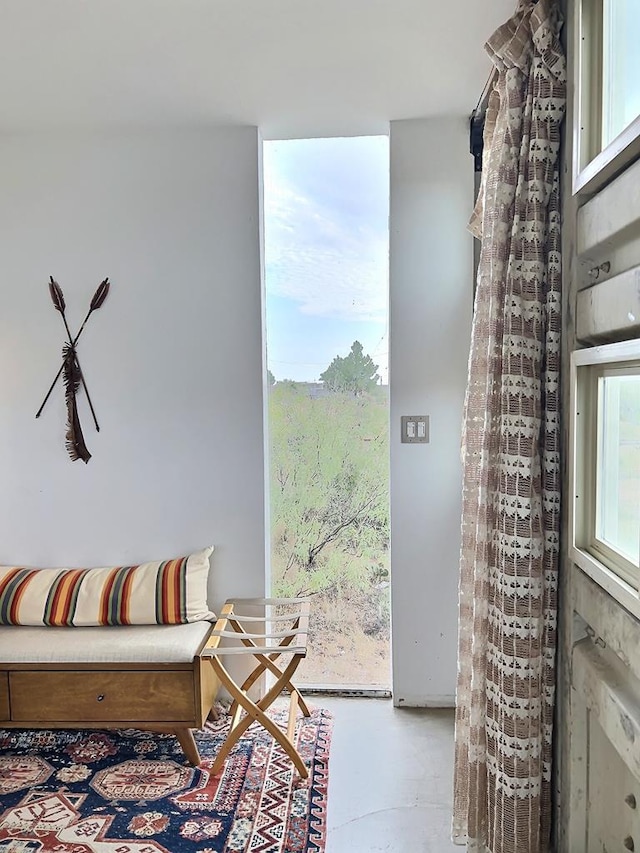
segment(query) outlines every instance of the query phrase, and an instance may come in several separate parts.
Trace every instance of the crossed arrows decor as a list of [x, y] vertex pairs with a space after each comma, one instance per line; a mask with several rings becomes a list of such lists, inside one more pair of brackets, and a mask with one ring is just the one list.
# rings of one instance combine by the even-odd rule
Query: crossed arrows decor
[[79, 418], [76, 396], [81, 385], [84, 389], [96, 429], [100, 429], [82, 370], [78, 358], [76, 346], [92, 313], [101, 307], [109, 293], [110, 283], [107, 277], [100, 283], [91, 301], [89, 310], [76, 336], [72, 336], [66, 317], [66, 305], [61, 286], [50, 276], [49, 290], [54, 307], [61, 315], [67, 335], [67, 340], [62, 349], [62, 363], [36, 415], [39, 418], [59, 378], [63, 375], [67, 413], [66, 447], [70, 457], [74, 461], [81, 459], [87, 464], [92, 456], [86, 446]]

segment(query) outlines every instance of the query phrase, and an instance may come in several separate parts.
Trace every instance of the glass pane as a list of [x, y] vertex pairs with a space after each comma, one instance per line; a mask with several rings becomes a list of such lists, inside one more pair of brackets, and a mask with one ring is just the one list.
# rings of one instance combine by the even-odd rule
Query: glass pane
[[389, 424], [388, 349], [389, 146], [387, 137], [268, 141], [264, 144], [266, 325], [269, 390], [271, 593], [279, 598], [313, 593], [308, 655], [297, 673], [298, 684], [340, 688], [352, 686], [390, 688]]
[[640, 115], [640, 0], [604, 0], [603, 31], [603, 103], [602, 144], [603, 148], [607, 145]]
[[598, 474], [598, 512], [596, 537], [638, 566], [640, 559], [640, 375], [608, 376], [600, 380], [600, 401], [601, 407]]

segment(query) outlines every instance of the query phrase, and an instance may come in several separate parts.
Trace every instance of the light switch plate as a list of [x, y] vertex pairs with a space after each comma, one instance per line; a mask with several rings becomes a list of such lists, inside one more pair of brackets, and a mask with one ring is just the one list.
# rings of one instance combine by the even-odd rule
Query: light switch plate
[[407, 415], [401, 417], [401, 443], [429, 443], [429, 416], [425, 415], [417, 415], [415, 416]]

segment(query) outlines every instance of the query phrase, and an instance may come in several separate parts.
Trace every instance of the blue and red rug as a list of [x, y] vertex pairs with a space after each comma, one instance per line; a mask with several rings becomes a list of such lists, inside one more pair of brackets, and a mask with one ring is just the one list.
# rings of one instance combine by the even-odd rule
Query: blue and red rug
[[[309, 719], [299, 719], [296, 731], [297, 746], [310, 771], [310, 779], [301, 780], [286, 755], [261, 726], [254, 723], [229, 756], [223, 769], [216, 777], [208, 773], [229, 724], [225, 716], [195, 735], [203, 761], [199, 768], [189, 766], [174, 736], [130, 730], [121, 732], [64, 730], [0, 730], [0, 852], [5, 853], [249, 853], [321, 853], [325, 850], [328, 761], [332, 721], [329, 712], [315, 709]], [[274, 710], [273, 718], [281, 724], [287, 721]]]

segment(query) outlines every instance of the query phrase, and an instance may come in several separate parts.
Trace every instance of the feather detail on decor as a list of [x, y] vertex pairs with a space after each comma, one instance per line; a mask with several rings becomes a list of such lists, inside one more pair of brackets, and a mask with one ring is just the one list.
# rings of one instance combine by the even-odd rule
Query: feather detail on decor
[[101, 307], [108, 295], [111, 285], [107, 276], [99, 285], [92, 298], [88, 312], [77, 334], [73, 340], [73, 345], [75, 346], [83, 332], [86, 324], [92, 313]]
[[110, 284], [108, 277], [107, 276], [99, 285], [90, 303], [90, 310], [93, 311], [99, 309], [105, 300], [109, 292]]
[[49, 291], [55, 308], [64, 316], [66, 305], [61, 287], [50, 275]]
[[74, 347], [67, 343], [63, 348], [63, 369], [65, 389], [65, 396], [67, 407], [67, 420], [66, 447], [70, 457], [74, 461], [81, 459], [87, 464], [92, 455], [86, 447], [78, 414], [76, 396], [81, 380], [81, 373], [77, 364]]

